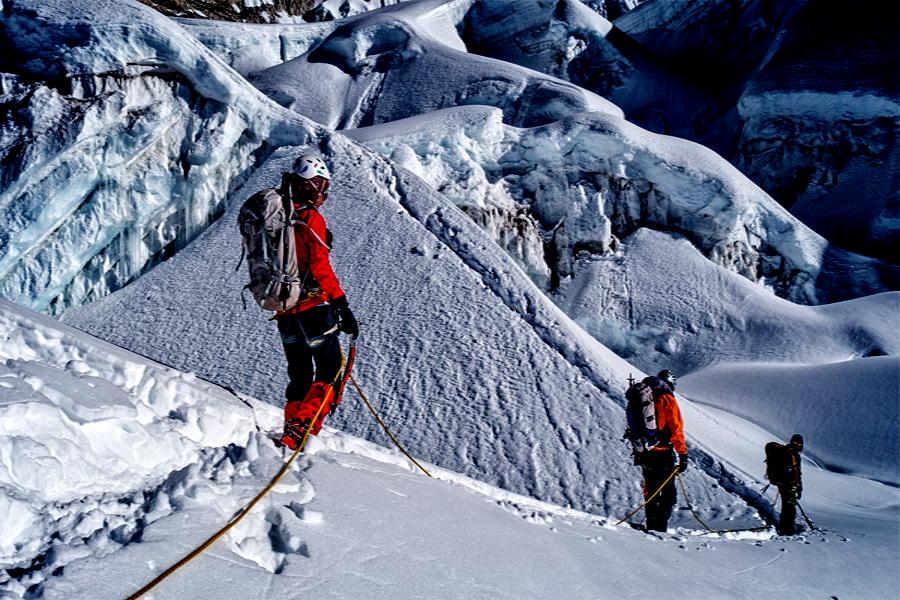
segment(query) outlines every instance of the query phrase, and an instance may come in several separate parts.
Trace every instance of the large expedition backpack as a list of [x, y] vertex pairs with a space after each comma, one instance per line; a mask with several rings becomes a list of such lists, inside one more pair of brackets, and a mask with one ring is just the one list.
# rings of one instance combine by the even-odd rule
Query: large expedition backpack
[[650, 377], [638, 382], [629, 377], [629, 386], [625, 394], [627, 402], [626, 411], [627, 428], [624, 437], [631, 442], [633, 453], [640, 453], [655, 448], [662, 440], [657, 426], [655, 396]]
[[302, 297], [305, 277], [300, 274], [297, 258], [291, 206], [275, 188], [267, 188], [252, 195], [241, 207], [238, 220], [243, 242], [243, 248], [248, 262], [250, 281], [243, 289], [249, 289], [257, 303], [264, 309], [269, 311], [286, 310], [296, 305]]
[[786, 446], [777, 442], [770, 442], [765, 445], [766, 478], [773, 485], [778, 486], [791, 485], [795, 483], [796, 475], [795, 475], [789, 448]]

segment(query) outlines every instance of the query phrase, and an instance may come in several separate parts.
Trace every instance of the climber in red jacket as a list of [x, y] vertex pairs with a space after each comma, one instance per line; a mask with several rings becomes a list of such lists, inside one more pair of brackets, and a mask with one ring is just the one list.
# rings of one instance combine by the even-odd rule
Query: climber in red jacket
[[300, 272], [305, 274], [304, 296], [298, 304], [290, 309], [275, 313], [288, 365], [289, 384], [286, 391], [285, 420], [283, 444], [296, 450], [308, 431], [314, 436], [320, 430], [324, 416], [335, 407], [331, 386], [341, 368], [341, 353], [337, 333], [342, 330], [355, 338], [359, 332], [358, 325], [330, 262], [331, 233], [318, 209], [325, 201], [330, 184], [330, 174], [323, 160], [317, 156], [307, 155], [299, 159], [296, 172], [284, 173], [280, 193], [289, 196], [294, 207], [296, 251]]
[[[640, 463], [644, 478], [644, 493], [647, 498], [662, 487], [660, 491], [646, 506], [646, 526], [648, 530], [665, 532], [677, 499], [675, 483], [672, 473], [676, 468], [679, 474], [687, 468], [688, 455], [684, 437], [682, 417], [674, 394], [675, 378], [669, 370], [663, 370], [654, 377], [648, 377], [644, 381], [649, 383], [653, 389], [655, 403], [657, 428], [662, 434], [662, 441], [652, 449], [641, 454]], [[678, 458], [677, 466], [675, 462], [676, 454]]]

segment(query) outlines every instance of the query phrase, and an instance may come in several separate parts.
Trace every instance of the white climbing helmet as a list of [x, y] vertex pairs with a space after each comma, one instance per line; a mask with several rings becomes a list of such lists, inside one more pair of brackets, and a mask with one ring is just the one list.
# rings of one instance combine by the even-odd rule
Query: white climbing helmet
[[330, 173], [325, 163], [320, 157], [313, 155], [304, 155], [298, 160], [296, 171], [303, 179], [312, 179], [313, 177], [320, 176], [326, 179], [330, 180]]

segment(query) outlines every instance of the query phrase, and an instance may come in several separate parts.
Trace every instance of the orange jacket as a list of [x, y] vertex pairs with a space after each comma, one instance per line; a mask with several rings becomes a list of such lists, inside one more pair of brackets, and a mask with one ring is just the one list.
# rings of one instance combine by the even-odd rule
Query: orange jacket
[[[294, 227], [296, 251], [300, 273], [307, 273], [306, 287], [314, 291], [317, 286], [321, 291], [310, 295], [295, 306], [285, 311], [276, 314], [276, 318], [282, 315], [301, 312], [329, 300], [333, 300], [345, 295], [330, 263], [329, 255], [330, 249], [326, 242], [327, 232], [325, 220], [319, 212], [312, 208], [305, 208], [298, 214], [298, 220], [302, 222]], [[315, 281], [310, 281], [310, 277]]]
[[669, 450], [674, 449], [678, 455], [687, 454], [683, 430], [683, 422], [677, 402], [674, 395], [664, 391], [656, 400], [656, 417], [658, 430], [668, 432], [670, 441], [669, 445], [659, 446], [653, 450]]

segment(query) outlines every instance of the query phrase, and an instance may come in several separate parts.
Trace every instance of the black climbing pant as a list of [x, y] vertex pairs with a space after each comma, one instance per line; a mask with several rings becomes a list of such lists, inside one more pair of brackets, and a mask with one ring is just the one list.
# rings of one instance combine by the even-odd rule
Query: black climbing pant
[[781, 535], [796, 535], [796, 519], [797, 501], [796, 494], [792, 487], [783, 486], [778, 488], [781, 498], [781, 510], [778, 523], [777, 532]]
[[[641, 463], [644, 479], [644, 494], [646, 498], [653, 494], [668, 479], [675, 467], [675, 454], [671, 451], [654, 451], [644, 452], [641, 457]], [[677, 499], [674, 476], [653, 499], [645, 506], [646, 518], [646, 526], [648, 530], [665, 532]]]
[[303, 400], [313, 381], [332, 383], [341, 367], [341, 353], [337, 331], [327, 333], [337, 324], [331, 305], [323, 304], [311, 308], [300, 313], [284, 315], [278, 319], [278, 327], [288, 364], [289, 383], [285, 393], [286, 400]]

